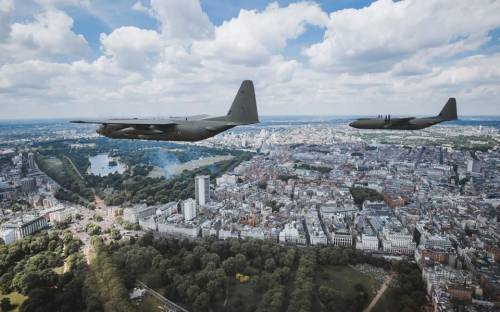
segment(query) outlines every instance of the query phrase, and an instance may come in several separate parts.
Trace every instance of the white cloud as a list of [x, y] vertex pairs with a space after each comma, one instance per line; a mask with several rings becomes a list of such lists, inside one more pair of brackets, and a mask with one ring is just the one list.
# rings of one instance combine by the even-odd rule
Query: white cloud
[[330, 19], [324, 40], [310, 47], [305, 52], [314, 66], [338, 70], [373, 71], [384, 71], [390, 68], [399, 61], [427, 49], [449, 47], [449, 55], [465, 51], [469, 48], [478, 48], [474, 43], [483, 42], [487, 39], [488, 31], [500, 26], [500, 1], [464, 0], [453, 1], [431, 0], [424, 1], [410, 0], [394, 2], [390, 0], [380, 0], [363, 9], [348, 9], [330, 13]]
[[145, 6], [139, 1], [136, 1], [132, 7], [132, 10], [139, 12], [146, 13], [150, 14], [151, 13], [150, 9]]
[[14, 8], [14, 4], [13, 0], [0, 0], [0, 12], [9, 12]]
[[296, 38], [305, 32], [307, 24], [321, 26], [327, 23], [328, 17], [317, 4], [310, 2], [291, 3], [288, 7], [281, 7], [276, 3], [271, 4], [261, 12], [254, 10], [241, 10], [238, 16], [224, 23], [215, 29], [215, 40], [207, 40], [194, 43], [193, 50], [201, 55], [215, 57], [222, 57], [232, 62], [249, 63], [259, 63], [268, 61], [271, 55], [284, 49], [288, 40]]
[[55, 7], [58, 6], [83, 6], [88, 7], [90, 4], [90, 0], [35, 0], [35, 2], [43, 6]]
[[65, 73], [65, 69], [69, 67], [68, 65], [58, 64], [40, 61], [25, 61], [25, 62], [14, 64], [8, 64], [0, 67], [0, 88], [5, 92], [16, 89], [16, 90], [23, 89], [46, 89], [49, 85], [51, 80], [60, 75]]
[[[132, 8], [156, 16], [161, 23], [160, 29], [151, 30], [130, 26], [122, 26], [100, 36], [100, 51], [95, 60], [81, 59], [82, 51], [88, 49], [85, 39], [72, 31], [73, 21], [67, 14], [52, 7], [40, 7], [33, 20], [7, 24], [13, 31], [0, 45], [0, 77], [0, 118], [25, 116], [30, 117], [76, 116], [83, 117], [144, 117], [207, 113], [222, 114], [226, 112], [242, 79], [254, 79], [260, 114], [377, 114], [390, 112], [394, 114], [433, 114], [438, 112], [449, 96], [457, 97], [461, 114], [500, 114], [500, 107], [497, 101], [500, 91], [499, 53], [494, 49], [483, 50], [489, 31], [497, 26], [495, 7], [499, 2], [479, 2], [467, 8], [468, 18], [464, 18], [463, 1], [419, 2], [408, 0], [399, 2], [381, 1], [367, 8], [341, 11], [328, 15], [314, 2], [300, 2], [284, 7], [273, 4], [262, 10], [241, 10], [238, 15], [215, 28], [201, 8], [199, 1], [154, 1], [148, 6], [145, 1], [137, 2]], [[305, 50], [310, 62], [287, 55], [289, 41], [299, 37], [312, 25], [327, 28], [324, 40]]]
[[143, 70], [148, 68], [157, 61], [161, 48], [161, 43], [159, 34], [155, 31], [142, 29], [135, 27], [122, 27], [115, 30], [110, 35], [101, 34], [100, 38], [101, 44], [104, 54], [113, 58], [122, 68], [133, 70]]
[[214, 28], [206, 13], [203, 12], [199, 0], [184, 0], [180, 1], [176, 0], [151, 0], [151, 11], [154, 15], [161, 23], [161, 31], [162, 35], [169, 39], [175, 39], [183, 41], [189, 41], [193, 39], [200, 39], [212, 37]]
[[11, 12], [14, 8], [14, 4], [13, 0], [0, 0], [0, 42], [4, 41], [8, 35], [10, 31], [10, 16]]
[[51, 9], [42, 13], [39, 13], [34, 16], [35, 20], [31, 22], [21, 23], [15, 23], [11, 25], [10, 42], [3, 48], [10, 52], [10, 57], [14, 59], [26, 59], [38, 57], [42, 59], [49, 59], [59, 57], [73, 59], [85, 56], [89, 51], [88, 43], [85, 38], [81, 35], [76, 34], [71, 30], [73, 25], [73, 19], [65, 13], [56, 9]]
[[434, 89], [438, 88], [440, 89], [463, 93], [468, 92], [475, 88], [480, 86], [485, 87], [492, 87], [499, 92], [500, 78], [500, 67], [495, 65], [500, 63], [500, 54], [494, 54], [490, 55], [476, 55], [462, 59], [451, 67], [434, 70], [433, 73], [420, 82], [422, 88], [429, 87]]

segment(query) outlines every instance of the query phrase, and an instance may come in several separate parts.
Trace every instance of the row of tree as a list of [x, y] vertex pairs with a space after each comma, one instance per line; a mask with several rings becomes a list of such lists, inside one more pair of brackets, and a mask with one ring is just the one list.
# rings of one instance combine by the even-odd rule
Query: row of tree
[[[390, 263], [381, 258], [373, 258], [350, 248], [316, 247], [299, 248], [292, 246], [282, 246], [270, 241], [233, 239], [221, 241], [212, 238], [195, 241], [176, 239], [171, 237], [155, 239], [150, 232], [137, 241], [125, 242], [112, 241], [106, 246], [98, 235], [92, 236], [95, 256], [88, 266], [80, 250], [81, 242], [65, 231], [50, 231], [33, 236], [8, 246], [0, 246], [0, 286], [3, 294], [14, 290], [29, 296], [21, 307], [21, 311], [136, 311], [137, 307], [129, 302], [128, 293], [140, 279], [154, 289], [163, 289], [165, 296], [194, 312], [223, 311], [249, 312], [310, 311], [360, 311], [367, 305], [368, 293], [364, 286], [359, 284], [340, 293], [334, 286], [335, 281], [320, 281], [319, 276], [324, 270], [333, 266], [361, 263], [366, 263], [394, 270], [399, 273], [396, 287], [391, 290], [396, 302], [395, 307], [405, 311], [418, 311], [425, 302], [424, 286], [417, 266], [407, 263]], [[242, 284], [235, 278], [237, 273], [250, 277], [250, 282]], [[65, 263], [65, 274], [56, 274], [53, 269]]]
[[[193, 311], [269, 311], [361, 311], [368, 303], [369, 295], [365, 285], [357, 284], [351, 289], [341, 292], [332, 287], [333, 280], [326, 284], [319, 281], [318, 276], [323, 269], [333, 266], [362, 263], [367, 263], [388, 269], [395, 268], [399, 273], [400, 267], [415, 269], [412, 265], [395, 265], [381, 258], [374, 258], [350, 248], [318, 247], [299, 248], [291, 246], [282, 246], [270, 241], [233, 239], [222, 241], [207, 239], [197, 241], [181, 240], [169, 237], [156, 239], [150, 233], [131, 244], [121, 244], [113, 243], [108, 246], [101, 246], [116, 268], [116, 275], [121, 277], [125, 288], [130, 289], [135, 285], [136, 280], [141, 280], [153, 288], [164, 290], [165, 297], [178, 303]], [[416, 283], [403, 287], [403, 291], [408, 297], [422, 284]], [[235, 278], [238, 273], [249, 276], [251, 281], [243, 285]], [[422, 303], [415, 301], [416, 312]], [[407, 284], [405, 276], [400, 283]]]
[[384, 200], [384, 196], [380, 193], [377, 191], [373, 189], [362, 187], [354, 187], [350, 189], [350, 192], [353, 198], [355, 203], [360, 206], [362, 205], [365, 200], [372, 201], [382, 201]]

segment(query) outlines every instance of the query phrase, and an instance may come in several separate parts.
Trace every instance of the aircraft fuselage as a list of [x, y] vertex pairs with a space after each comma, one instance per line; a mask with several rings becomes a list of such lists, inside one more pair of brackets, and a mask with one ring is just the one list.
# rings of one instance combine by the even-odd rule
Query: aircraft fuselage
[[104, 124], [97, 129], [97, 133], [110, 138], [121, 139], [139, 139], [146, 140], [169, 141], [185, 141], [189, 142], [200, 141], [232, 128], [236, 126], [227, 124], [219, 121], [206, 121], [202, 120], [192, 121], [186, 120], [174, 125], [147, 125], [135, 126], [116, 124]]
[[409, 120], [402, 118], [397, 118], [389, 120], [382, 118], [375, 118], [373, 119], [360, 119], [355, 121], [350, 124], [351, 127], [359, 129], [369, 129], [392, 130], [420, 130], [434, 125], [442, 122], [446, 120], [438, 118], [417, 118]]

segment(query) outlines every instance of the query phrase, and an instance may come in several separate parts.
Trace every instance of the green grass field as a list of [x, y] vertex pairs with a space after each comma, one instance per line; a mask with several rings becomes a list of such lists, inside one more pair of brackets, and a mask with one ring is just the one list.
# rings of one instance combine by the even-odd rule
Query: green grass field
[[54, 268], [53, 269], [54, 272], [59, 275], [63, 275], [64, 273], [64, 265], [62, 265], [62, 266]]
[[318, 288], [323, 285], [334, 288], [339, 294], [346, 295], [352, 292], [356, 284], [361, 284], [367, 288], [370, 300], [374, 297], [380, 286], [379, 283], [369, 276], [355, 270], [348, 266], [324, 266], [316, 273], [316, 284]]
[[80, 195], [81, 198], [85, 198], [89, 201], [93, 201], [93, 192], [87, 185], [86, 181], [85, 181], [72, 163], [70, 159], [65, 156], [59, 158], [42, 156], [38, 155], [37, 158], [37, 163], [40, 169], [62, 186], [74, 193]]
[[27, 297], [23, 295], [16, 292], [13, 292], [9, 294], [5, 295], [0, 292], [0, 300], [2, 300], [4, 298], [9, 298], [12, 305], [16, 306], [17, 307], [10, 311], [19, 311], [19, 308], [23, 302], [27, 299]]
[[[317, 271], [315, 277], [315, 283], [318, 290], [320, 286], [327, 286], [332, 288], [344, 297], [350, 297], [354, 291], [355, 284], [362, 284], [367, 290], [370, 302], [372, 300], [380, 286], [378, 282], [369, 276], [359, 272], [348, 266], [320, 266]], [[262, 299], [262, 294], [256, 293], [253, 289], [250, 283], [242, 284], [232, 280], [229, 285], [228, 298], [229, 303], [239, 297], [247, 304], [247, 311], [253, 311], [257, 309], [257, 305]], [[321, 304], [316, 296], [313, 303], [315, 312], [321, 310]], [[294, 278], [286, 287], [288, 295], [294, 290]]]
[[39, 162], [40, 168], [56, 180], [61, 180], [67, 177], [65, 175], [70, 175], [72, 179], [76, 180], [76, 181], [84, 183], [81, 179], [79, 174], [75, 170], [73, 166], [68, 163], [64, 163], [61, 159], [57, 158], [47, 157], [39, 157]]
[[374, 306], [373, 312], [397, 312], [398, 310], [398, 305], [396, 300], [394, 300], [394, 295], [390, 288], [388, 288], [375, 307]]
[[40, 160], [45, 168], [50, 171], [53, 172], [58, 172], [62, 171], [63, 167], [62, 161], [59, 159], [55, 158], [43, 157], [45, 158], [40, 158]]

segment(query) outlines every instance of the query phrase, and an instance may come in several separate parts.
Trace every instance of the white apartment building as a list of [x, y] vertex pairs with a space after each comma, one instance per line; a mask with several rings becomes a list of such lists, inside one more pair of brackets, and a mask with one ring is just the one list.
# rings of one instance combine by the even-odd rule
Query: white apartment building
[[356, 249], [366, 251], [378, 251], [379, 243], [378, 237], [375, 234], [371, 235], [364, 234], [362, 235], [357, 237], [356, 244]]
[[338, 233], [333, 232], [332, 235], [332, 242], [334, 246], [352, 246], [353, 244], [353, 238], [351, 234], [346, 232], [336, 232]]
[[196, 201], [190, 198], [182, 202], [182, 209], [183, 217], [185, 221], [190, 221], [197, 217], [197, 208]]

